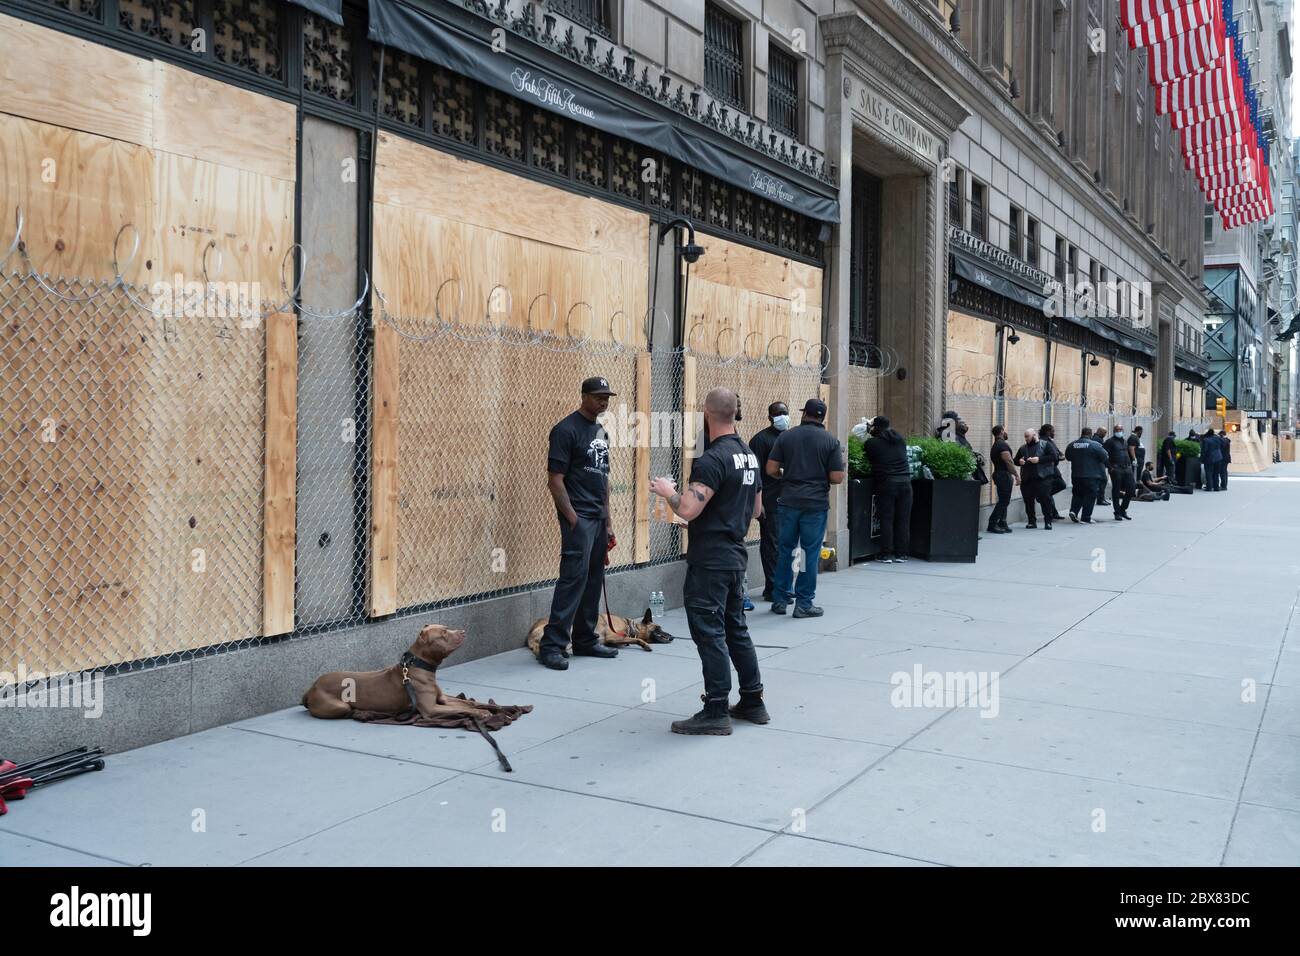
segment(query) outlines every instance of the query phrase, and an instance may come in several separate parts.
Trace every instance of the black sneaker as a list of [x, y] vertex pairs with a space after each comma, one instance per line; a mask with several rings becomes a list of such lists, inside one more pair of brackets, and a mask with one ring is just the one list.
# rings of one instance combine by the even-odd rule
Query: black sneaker
[[1052, 522], [1044, 520], [1044, 530], [1052, 530]]
[[905, 563], [907, 559], [906, 556], [899, 556], [895, 556], [892, 563]]
[[1034, 520], [1026, 524], [1026, 529], [1037, 529], [1037, 524]]
[[773, 613], [782, 615], [786, 614], [786, 604], [777, 602], [773, 602], [769, 610]]
[[1128, 520], [1132, 520], [1132, 518], [1126, 513], [1122, 513], [1121, 516], [1122, 519], [1127, 521]]
[[687, 735], [728, 735], [732, 733], [731, 719], [728, 711], [726, 698], [709, 699], [701, 695], [705, 707], [690, 718], [672, 722], [671, 727], [672, 732]]
[[797, 619], [801, 618], [816, 617], [821, 617], [824, 613], [824, 609], [813, 605], [805, 607], [799, 607], [797, 604], [791, 616]]
[[1004, 533], [999, 526], [990, 526], [986, 528], [986, 534], [1000, 534]]
[[1070, 511], [1069, 515], [1070, 521], [1077, 524], [1080, 520], [1076, 512]]

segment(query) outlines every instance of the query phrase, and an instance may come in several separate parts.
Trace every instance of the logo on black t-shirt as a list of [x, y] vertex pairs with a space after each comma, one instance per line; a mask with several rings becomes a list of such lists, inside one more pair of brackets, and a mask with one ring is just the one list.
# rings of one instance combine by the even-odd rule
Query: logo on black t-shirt
[[609, 443], [605, 437], [597, 436], [591, 440], [586, 451], [588, 462], [586, 469], [606, 476], [609, 471]]
[[[752, 453], [734, 453], [732, 456], [734, 470], [749, 469], [757, 469], [758, 465], [757, 456]], [[746, 470], [743, 477], [743, 483], [746, 485], [751, 485], [755, 483], [756, 470]]]

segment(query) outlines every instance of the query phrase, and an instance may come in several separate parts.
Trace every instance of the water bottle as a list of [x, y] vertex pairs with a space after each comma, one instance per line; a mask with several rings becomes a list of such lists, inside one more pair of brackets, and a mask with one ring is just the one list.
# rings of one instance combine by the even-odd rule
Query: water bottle
[[652, 591], [650, 599], [650, 607], [652, 619], [656, 621], [660, 620], [664, 614], [665, 604], [665, 599], [662, 591]]

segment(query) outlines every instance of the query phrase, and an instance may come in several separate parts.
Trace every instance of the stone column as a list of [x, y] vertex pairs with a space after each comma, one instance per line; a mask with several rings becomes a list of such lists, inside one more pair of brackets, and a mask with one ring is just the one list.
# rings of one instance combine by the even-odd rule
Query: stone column
[[1155, 375], [1153, 390], [1155, 404], [1162, 410], [1157, 423], [1157, 438], [1161, 440], [1168, 433], [1177, 414], [1178, 396], [1176, 392], [1174, 352], [1177, 335], [1177, 319], [1176, 308], [1181, 298], [1166, 282], [1153, 282], [1151, 286], [1151, 302], [1152, 314], [1156, 317], [1158, 339]]
[[[849, 380], [851, 210], [853, 120], [845, 92], [844, 54], [831, 52], [826, 63], [826, 160], [837, 165], [840, 179], [839, 196], [841, 222], [832, 228], [826, 251], [823, 291], [823, 335], [830, 355], [826, 374], [829, 387], [827, 429], [845, 442], [850, 425], [848, 407], [851, 388]], [[836, 549], [838, 566], [847, 568], [849, 561], [848, 488], [845, 484], [832, 486], [826, 541]]]

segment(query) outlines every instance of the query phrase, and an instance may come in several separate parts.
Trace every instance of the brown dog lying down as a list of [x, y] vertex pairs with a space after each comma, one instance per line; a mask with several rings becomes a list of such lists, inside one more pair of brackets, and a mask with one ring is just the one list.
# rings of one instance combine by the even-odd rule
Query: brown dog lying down
[[[303, 694], [302, 703], [313, 717], [326, 719], [351, 718], [365, 721], [476, 729], [476, 722], [489, 730], [500, 729], [531, 710], [532, 706], [503, 706], [490, 700], [484, 703], [461, 696], [448, 697], [436, 681], [436, 668], [465, 641], [465, 632], [434, 624], [423, 627], [403, 663], [381, 670], [365, 672], [334, 672], [323, 675]], [[414, 693], [415, 710], [404, 682], [408, 680]]]
[[[648, 608], [640, 622], [614, 615], [601, 614], [597, 626], [598, 642], [614, 648], [636, 644], [648, 652], [652, 643], [666, 644], [674, 640], [673, 636], [652, 620], [651, 612]], [[548, 620], [544, 617], [533, 624], [527, 636], [527, 646], [536, 657], [539, 652], [541, 638]], [[565, 654], [572, 654], [572, 641], [565, 648]], [[609, 628], [609, 620], [612, 616], [613, 630]]]

